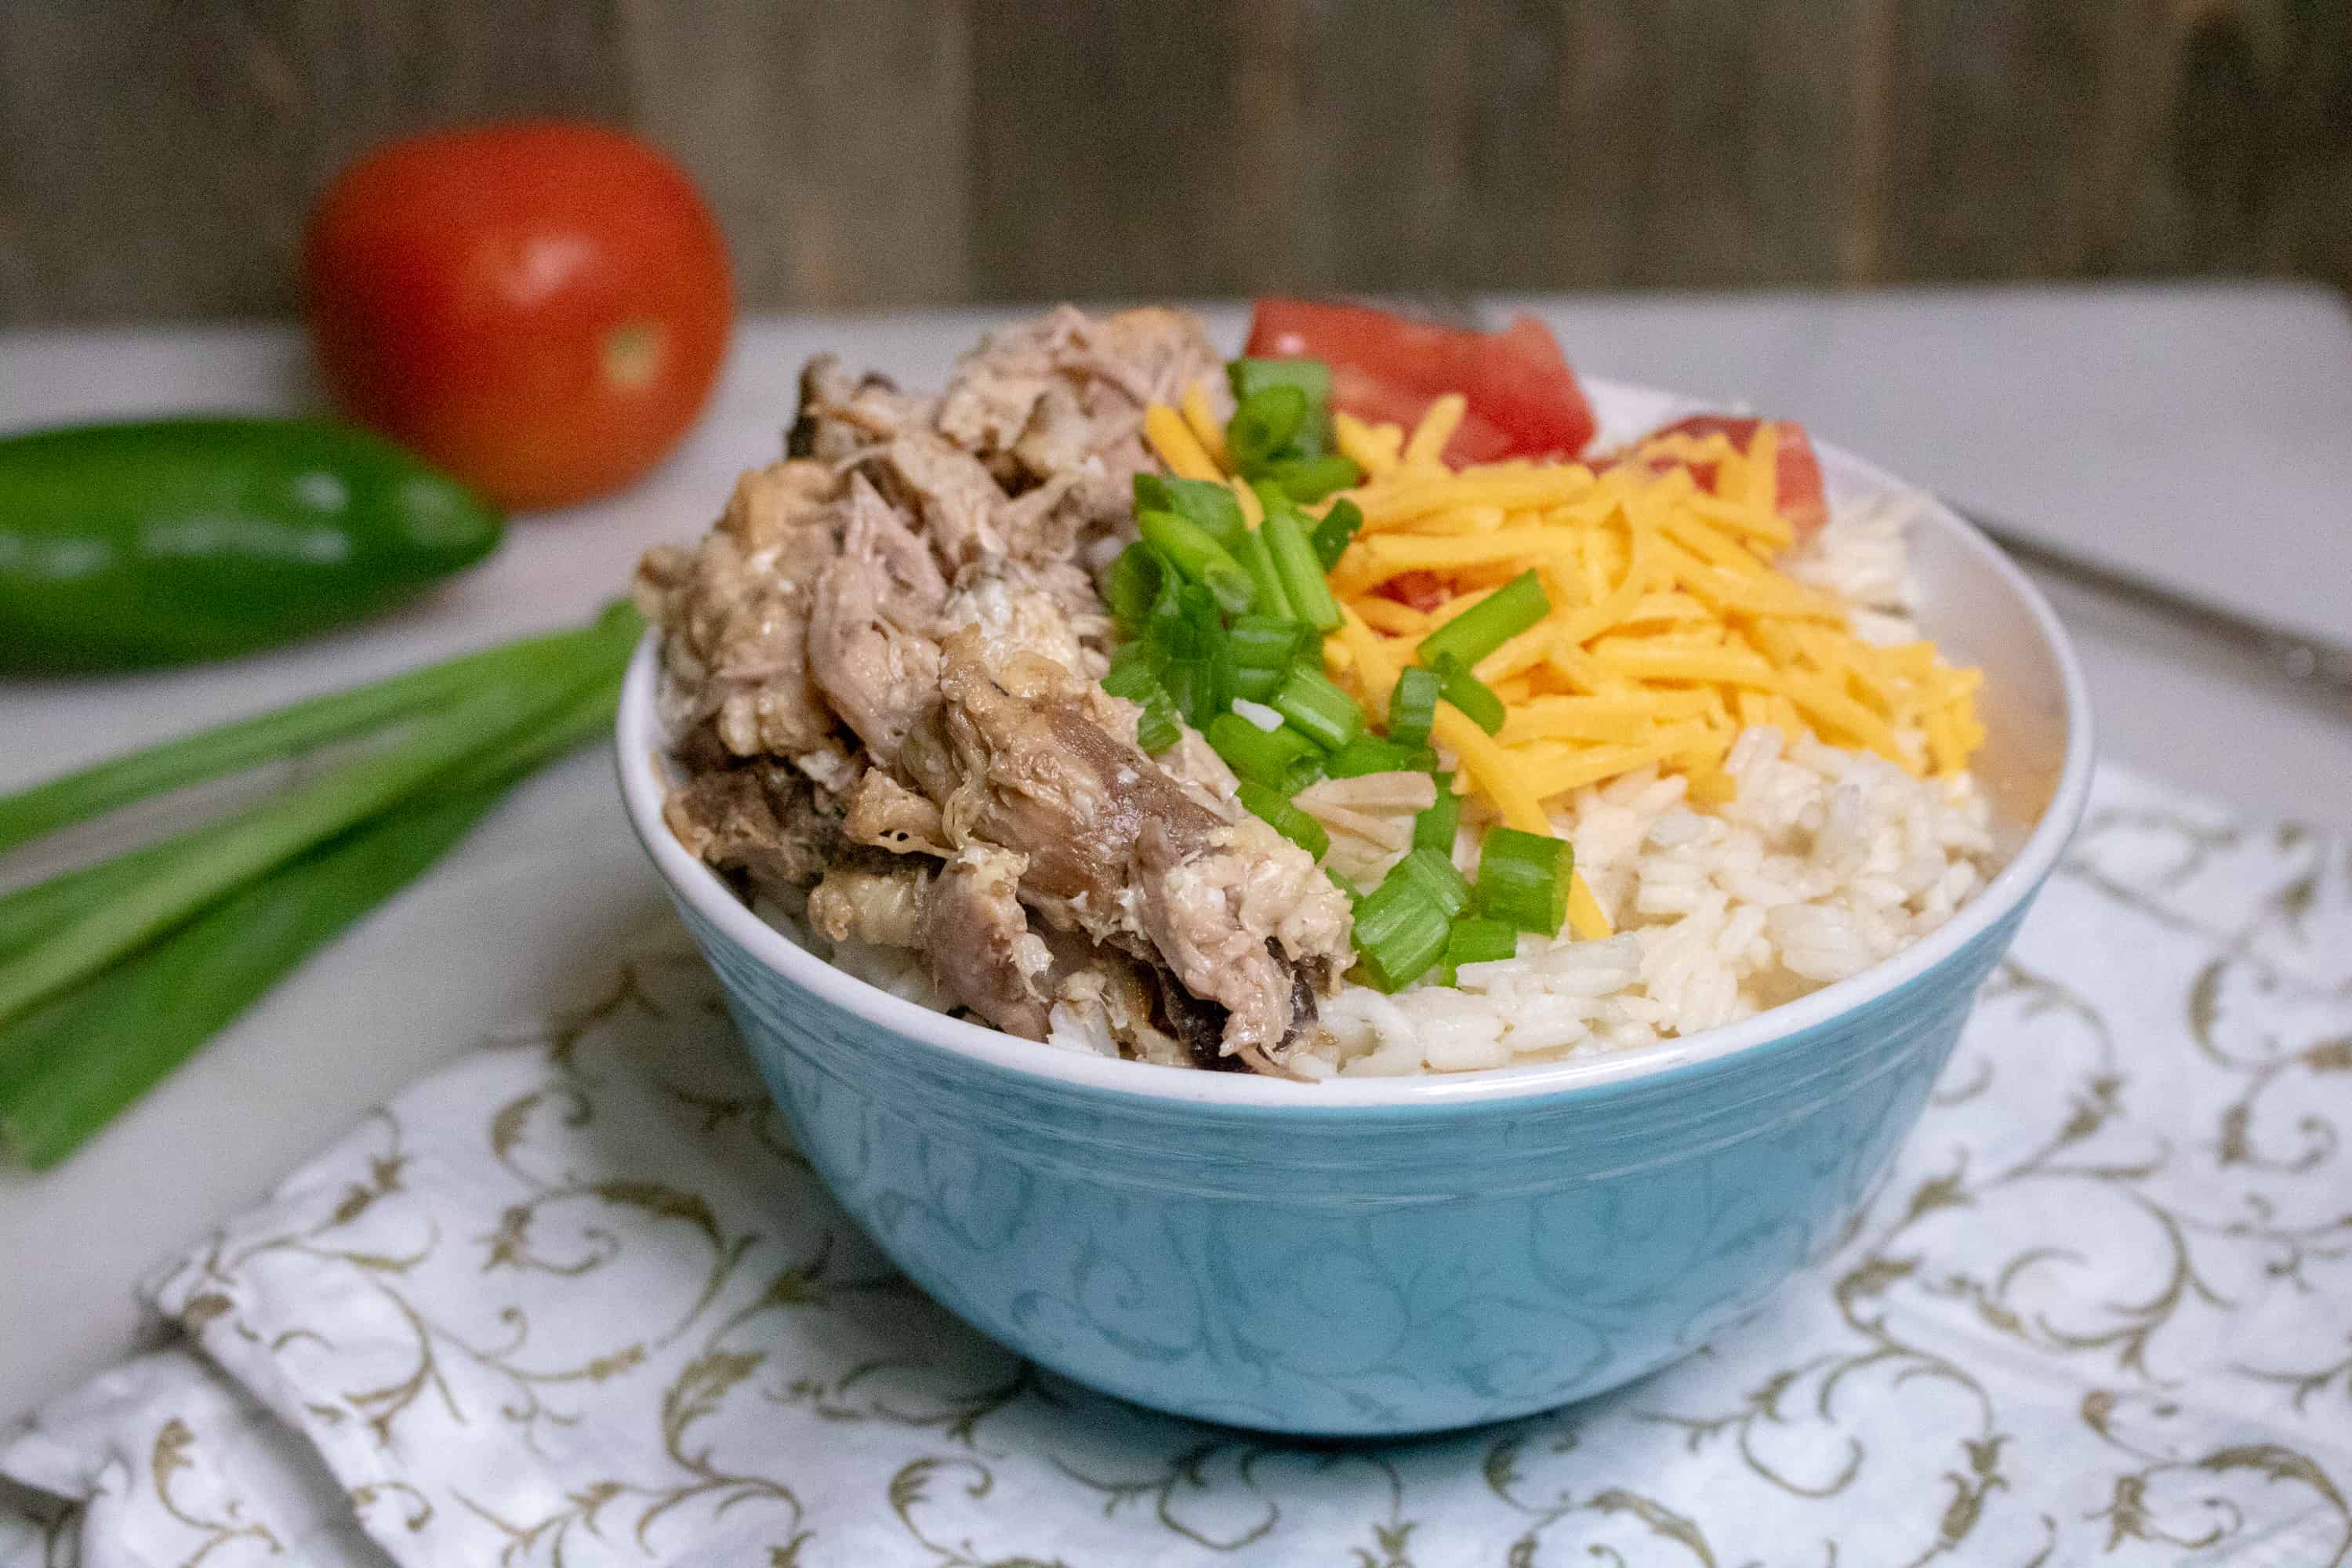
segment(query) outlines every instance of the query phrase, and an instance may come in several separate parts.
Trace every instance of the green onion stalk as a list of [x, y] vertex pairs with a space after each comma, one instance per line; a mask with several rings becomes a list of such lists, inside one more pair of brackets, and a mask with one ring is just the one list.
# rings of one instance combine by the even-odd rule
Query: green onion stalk
[[1211, 746], [1240, 779], [1252, 781], [1287, 798], [1323, 775], [1322, 753], [1313, 742], [1287, 726], [1266, 731], [1236, 713], [1226, 710], [1211, 718], [1203, 732]]
[[36, 1167], [62, 1159], [308, 956], [421, 873], [471, 829], [524, 773], [609, 729], [622, 674], [641, 623], [622, 605], [587, 630], [527, 640], [165, 744], [0, 801], [0, 819], [56, 825], [82, 820], [131, 801], [383, 726], [384, 743], [310, 781], [208, 826], [0, 898], [0, 1139]]
[[1556, 936], [1563, 924], [1571, 881], [1573, 857], [1570, 844], [1557, 837], [1496, 826], [1488, 827], [1482, 843], [1476, 892], [1481, 913], [1524, 930]]
[[1449, 655], [1466, 668], [1474, 667], [1510, 639], [1533, 626], [1549, 614], [1549, 603], [1533, 569], [1527, 571], [1423, 638], [1416, 649], [1420, 661], [1434, 669]]
[[0, 854], [51, 832], [148, 797], [283, 757], [449, 703], [494, 676], [571, 668], [620, 627], [633, 637], [637, 624], [634, 610], [620, 603], [596, 625], [529, 638], [344, 691], [330, 693], [82, 769], [0, 799]]
[[1450, 918], [1420, 881], [1401, 868], [1391, 872], [1356, 905], [1354, 934], [1360, 966], [1376, 988], [1393, 993], [1416, 981], [1439, 961], [1445, 949], [1450, 931]]

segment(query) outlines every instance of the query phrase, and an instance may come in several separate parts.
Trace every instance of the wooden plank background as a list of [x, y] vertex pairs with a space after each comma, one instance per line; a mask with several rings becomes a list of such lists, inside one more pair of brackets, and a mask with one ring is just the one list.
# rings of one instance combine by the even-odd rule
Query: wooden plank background
[[2352, 285], [2352, 5], [2346, 0], [866, 0], [829, 6], [793, 0], [7, 0], [0, 5], [0, 324], [284, 312], [305, 205], [342, 162], [374, 141], [414, 128], [491, 116], [566, 113], [635, 126], [685, 160], [719, 209], [750, 305], [859, 307], [970, 299], [1221, 294], [1252, 289], [1698, 287], [2218, 273], [2293, 274]]

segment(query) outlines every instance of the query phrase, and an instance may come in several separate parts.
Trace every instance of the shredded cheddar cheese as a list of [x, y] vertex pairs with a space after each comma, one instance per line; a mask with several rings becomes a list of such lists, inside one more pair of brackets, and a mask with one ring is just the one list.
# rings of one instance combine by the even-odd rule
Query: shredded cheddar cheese
[[1447, 394], [1434, 400], [1404, 447], [1402, 460], [1405, 466], [1426, 468], [1439, 465], [1444, 448], [1461, 425], [1467, 410], [1466, 398], [1459, 394]]
[[[1915, 774], [1958, 773], [1983, 738], [1973, 707], [1979, 672], [1947, 667], [1928, 642], [1881, 647], [1855, 636], [1841, 601], [1787, 574], [1775, 563], [1796, 541], [1777, 505], [1778, 427], [1763, 423], [1744, 450], [1721, 433], [1658, 437], [1600, 473], [1581, 464], [1493, 463], [1449, 472], [1436, 458], [1463, 415], [1460, 401], [1441, 399], [1396, 447], [1350, 420], [1342, 444], [1385, 458], [1349, 496], [1365, 512], [1365, 529], [1330, 574], [1347, 617], [1344, 680], [1376, 721], [1417, 640], [1509, 578], [1532, 567], [1543, 581], [1551, 613], [1482, 660], [1476, 672], [1506, 702], [1506, 724], [1492, 740], [1456, 717], [1440, 736], [1505, 822], [1539, 827], [1543, 800], [1649, 765], [1685, 774], [1698, 799], [1727, 800], [1733, 785], [1719, 765], [1740, 728], [1768, 723], [1881, 754]], [[1434, 575], [1445, 597], [1432, 610], [1402, 604], [1379, 590], [1405, 572]], [[1714, 469], [1710, 489], [1694, 479], [1694, 465]]]
[[1166, 405], [1155, 404], [1146, 411], [1144, 430], [1147, 440], [1171, 472], [1183, 479], [1222, 480], [1224, 473], [1204, 449], [1182, 414]]
[[1216, 416], [1206, 380], [1195, 380], [1185, 392], [1181, 405], [1183, 420], [1204, 454], [1217, 469], [1222, 471], [1231, 467], [1223, 422]]
[[1404, 434], [1400, 426], [1386, 424], [1370, 426], [1339, 411], [1333, 416], [1335, 443], [1341, 453], [1355, 461], [1367, 475], [1376, 479], [1391, 473], [1401, 463]]

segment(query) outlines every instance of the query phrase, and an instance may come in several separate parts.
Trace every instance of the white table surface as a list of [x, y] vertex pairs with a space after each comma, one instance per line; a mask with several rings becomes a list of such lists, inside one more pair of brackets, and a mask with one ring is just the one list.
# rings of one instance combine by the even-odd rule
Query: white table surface
[[[2252, 286], [1798, 296], [1569, 298], [1536, 301], [1580, 369], [1727, 398], [1809, 421], [1828, 437], [2044, 537], [2352, 641], [2352, 321], [2339, 297], [2314, 289]], [[141, 1272], [246, 1202], [388, 1092], [556, 996], [560, 982], [660, 901], [614, 802], [603, 757], [581, 756], [530, 784], [450, 862], [306, 968], [62, 1169], [41, 1176], [0, 1169], [0, 1423], [123, 1353], [138, 1331], [131, 1288]], [[715, 406], [682, 451], [648, 482], [611, 503], [521, 521], [495, 561], [423, 604], [368, 629], [222, 667], [131, 679], [0, 684], [0, 789], [144, 742], [536, 627], [582, 619], [619, 585], [644, 546], [703, 528], [740, 468], [774, 455], [802, 357], [824, 345], [918, 381], [934, 377], [998, 310], [747, 321]], [[2352, 823], [2352, 703], [2315, 701], [2254, 677], [2233, 658], [2139, 612], [2051, 585], [2087, 664], [2105, 753], [2258, 809]], [[195, 330], [0, 334], [0, 427], [162, 411], [301, 407], [315, 402], [297, 335], [281, 325]], [[488, 952], [443, 933], [457, 910], [493, 915], [510, 940]], [[1243, 315], [1229, 306], [1207, 313], [1236, 339]]]

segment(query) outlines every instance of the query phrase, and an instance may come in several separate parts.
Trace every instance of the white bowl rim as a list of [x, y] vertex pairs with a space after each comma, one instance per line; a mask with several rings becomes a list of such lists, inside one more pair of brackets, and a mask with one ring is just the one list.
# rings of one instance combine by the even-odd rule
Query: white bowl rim
[[1300, 1081], [1112, 1058], [1036, 1042], [947, 1016], [861, 981], [796, 944], [755, 914], [715, 871], [685, 850], [662, 819], [667, 742], [655, 711], [657, 634], [649, 631], [631, 660], [619, 705], [616, 729], [618, 781], [631, 824], [665, 882], [694, 912], [783, 979], [817, 997], [929, 1047], [1012, 1072], [1074, 1088], [1165, 1102], [1318, 1110], [1348, 1108], [1424, 1109], [1540, 1098], [1647, 1078], [1733, 1056], [1808, 1031], [1894, 994], [1949, 959], [2013, 912], [2053, 869], [2085, 806], [2093, 771], [2094, 742], [2086, 681], [2067, 637], [2039, 589], [1985, 535], [1938, 502], [1922, 514], [1988, 563], [2006, 589], [2024, 605], [2056, 667], [2064, 700], [2065, 755], [2058, 781], [2032, 832], [2003, 868], [1943, 926], [1854, 976], [1731, 1025], [1625, 1050], [1555, 1062], [1454, 1072]]

